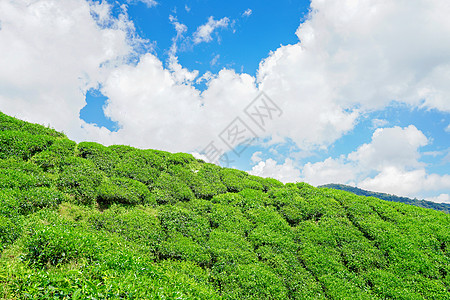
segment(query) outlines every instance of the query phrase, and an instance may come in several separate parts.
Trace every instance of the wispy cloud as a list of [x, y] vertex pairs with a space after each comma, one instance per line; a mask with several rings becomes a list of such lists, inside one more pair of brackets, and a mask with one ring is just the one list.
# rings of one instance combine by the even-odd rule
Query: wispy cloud
[[195, 32], [193, 36], [193, 40], [194, 44], [198, 44], [204, 42], [208, 42], [212, 41], [212, 37], [211, 36], [214, 31], [215, 30], [219, 28], [227, 28], [230, 22], [229, 18], [225, 17], [219, 20], [214, 20], [214, 16], [210, 16], [207, 23], [198, 27], [196, 32]]
[[252, 10], [249, 8], [242, 13], [242, 17], [248, 17], [252, 14]]
[[157, 1], [153, 0], [127, 0], [128, 3], [136, 3], [140, 2], [144, 3], [147, 7], [152, 7], [157, 5], [158, 3]]

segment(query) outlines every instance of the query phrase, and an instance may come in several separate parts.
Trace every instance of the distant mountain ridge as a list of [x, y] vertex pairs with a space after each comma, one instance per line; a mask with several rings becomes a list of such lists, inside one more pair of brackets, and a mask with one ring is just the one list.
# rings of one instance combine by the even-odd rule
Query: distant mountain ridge
[[432, 201], [413, 199], [405, 197], [401, 197], [394, 195], [385, 193], [381, 193], [364, 190], [359, 188], [341, 184], [328, 184], [324, 185], [318, 186], [320, 188], [329, 188], [351, 192], [351, 193], [362, 196], [374, 197], [383, 200], [403, 203], [420, 207], [432, 209], [445, 212], [450, 214], [450, 204], [432, 202]]

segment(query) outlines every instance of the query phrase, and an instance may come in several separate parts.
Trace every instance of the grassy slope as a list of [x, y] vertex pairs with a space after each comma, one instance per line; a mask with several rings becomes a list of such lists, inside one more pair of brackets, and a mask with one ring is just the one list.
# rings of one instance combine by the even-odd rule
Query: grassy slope
[[380, 199], [388, 201], [404, 203], [420, 207], [428, 208], [449, 213], [450, 213], [450, 204], [441, 203], [437, 203], [430, 201], [414, 199], [409, 198], [405, 197], [401, 197], [389, 194], [383, 193], [374, 192], [365, 190], [359, 188], [341, 184], [327, 184], [318, 187], [329, 188], [351, 192], [351, 193], [362, 196], [374, 197]]
[[74, 144], [63, 135], [44, 127], [23, 122], [0, 113], [0, 294], [2, 298], [45, 299], [345, 299], [450, 299], [450, 216], [441, 212], [359, 196], [343, 191], [315, 188], [303, 183], [284, 185], [274, 179], [262, 179], [237, 170], [225, 169], [196, 160], [190, 155], [136, 149], [126, 146], [105, 147], [94, 143]]

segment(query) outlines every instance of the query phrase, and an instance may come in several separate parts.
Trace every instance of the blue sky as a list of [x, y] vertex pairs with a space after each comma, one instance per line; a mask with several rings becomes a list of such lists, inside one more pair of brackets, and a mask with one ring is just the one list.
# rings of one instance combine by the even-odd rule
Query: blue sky
[[[446, 11], [450, 10], [445, 0], [434, 1], [418, 0], [414, 6], [395, 1], [384, 6], [377, 2], [295, 1], [189, 1], [127, 0], [123, 1], [37, 0], [31, 5], [15, 2], [3, 2], [0, 8], [0, 63], [4, 66], [0, 72], [0, 110], [30, 121], [51, 125], [77, 141], [90, 140], [108, 144], [129, 144], [137, 147], [189, 152], [208, 161], [203, 150], [212, 141], [232, 160], [224, 165], [246, 170], [255, 175], [274, 177], [285, 182], [305, 181], [315, 185], [330, 183], [344, 183], [371, 190], [450, 203], [450, 42], [445, 39], [450, 29]], [[219, 136], [237, 116], [259, 137], [238, 156]], [[259, 128], [243, 111], [263, 91], [282, 111], [281, 115], [267, 120], [266, 128]]]

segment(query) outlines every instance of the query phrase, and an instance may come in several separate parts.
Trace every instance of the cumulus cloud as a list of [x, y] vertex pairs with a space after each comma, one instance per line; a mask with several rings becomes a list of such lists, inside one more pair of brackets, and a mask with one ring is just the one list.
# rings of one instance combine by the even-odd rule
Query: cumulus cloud
[[215, 20], [213, 16], [210, 16], [207, 23], [204, 24], [198, 27], [196, 32], [193, 35], [193, 40], [194, 44], [198, 44], [204, 42], [208, 42], [212, 41], [212, 36], [211, 36], [214, 31], [215, 30], [219, 28], [224, 28], [228, 27], [230, 21], [229, 18], [225, 17], [219, 20]]
[[285, 183], [290, 182], [295, 182], [300, 181], [300, 173], [299, 169], [295, 167], [294, 162], [290, 159], [286, 159], [283, 164], [278, 164], [274, 159], [269, 159], [265, 161], [261, 161], [248, 172], [250, 174], [263, 177], [269, 177], [274, 178], [280, 181]]
[[446, 132], [450, 132], [450, 123], [445, 129]]
[[79, 112], [85, 105], [85, 94], [88, 88], [95, 86], [104, 79], [106, 72], [115, 66], [124, 62], [133, 52], [133, 43], [134, 25], [129, 21], [125, 11], [117, 18], [111, 17], [110, 6], [105, 2], [100, 3], [77, 0], [42, 0], [40, 1], [0, 1], [0, 17], [2, 24], [0, 35], [0, 108], [4, 112], [34, 122], [49, 124], [77, 139], [87, 138], [86, 133], [82, 128], [83, 123], [79, 118]]
[[439, 196], [427, 198], [426, 200], [435, 202], [439, 203], [443, 203], [450, 204], [450, 195], [448, 194], [440, 194]]
[[[428, 174], [425, 169], [425, 165], [421, 163], [419, 149], [427, 144], [428, 140], [423, 133], [414, 126], [411, 125], [403, 128], [397, 127], [378, 129], [373, 133], [371, 142], [362, 145], [356, 150], [347, 155], [334, 159], [330, 157], [321, 162], [311, 163], [296, 167], [296, 171], [300, 172], [296, 180], [305, 181], [314, 185], [333, 183], [347, 184], [378, 192], [382, 192], [411, 197], [416, 197], [429, 191], [450, 190], [450, 175]], [[259, 162], [250, 172], [268, 177], [281, 176], [279, 172], [286, 172], [288, 179], [294, 171], [282, 167], [287, 163], [281, 165], [271, 159]], [[293, 166], [292, 162], [289, 166]]]

